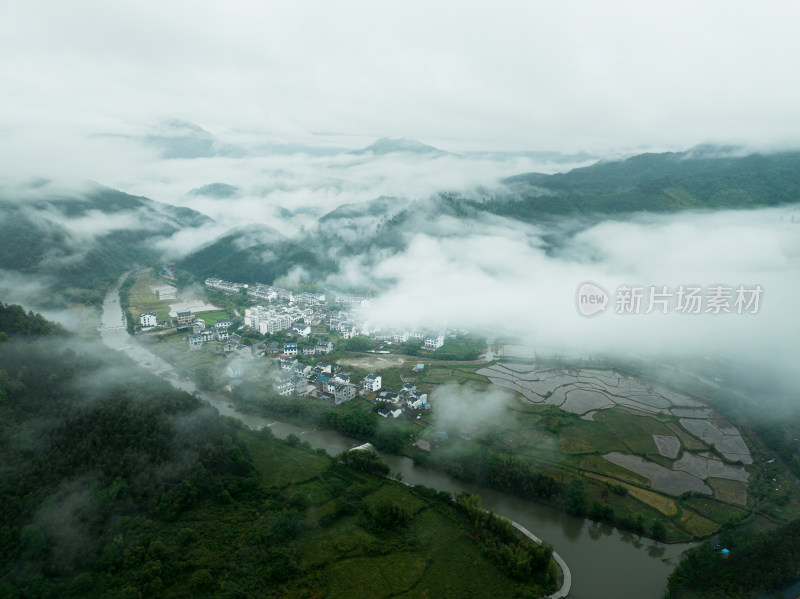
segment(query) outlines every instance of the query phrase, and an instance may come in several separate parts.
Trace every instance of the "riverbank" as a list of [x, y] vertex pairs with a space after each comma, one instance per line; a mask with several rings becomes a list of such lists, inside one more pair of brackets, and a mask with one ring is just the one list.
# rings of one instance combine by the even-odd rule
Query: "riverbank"
[[[547, 599], [562, 599], [568, 597], [572, 584], [572, 577], [571, 572], [565, 561], [561, 557], [554, 549], [552, 556], [560, 570], [562, 579], [560, 588], [549, 595]], [[533, 541], [541, 545], [544, 542], [517, 522], [511, 521], [512, 526], [524, 535]]]
[[[564, 599], [569, 595], [572, 584], [572, 577], [571, 572], [567, 564], [555, 550], [552, 551], [552, 558], [558, 567], [560, 583], [557, 589], [548, 595], [545, 599]], [[511, 526], [527, 538], [538, 545], [543, 545], [544, 541], [532, 533], [526, 528], [517, 522], [509, 520]], [[353, 448], [351, 451], [363, 450], [376, 451], [373, 445], [367, 442]], [[407, 486], [412, 487], [413, 485], [406, 482], [398, 481]]]

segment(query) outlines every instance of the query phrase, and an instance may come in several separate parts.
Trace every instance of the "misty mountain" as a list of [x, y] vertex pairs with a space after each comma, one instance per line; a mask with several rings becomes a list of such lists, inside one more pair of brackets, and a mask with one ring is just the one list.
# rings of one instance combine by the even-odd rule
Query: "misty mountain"
[[359, 219], [365, 217], [388, 217], [403, 208], [407, 202], [403, 202], [399, 198], [382, 196], [371, 201], [363, 202], [342, 204], [333, 210], [327, 213], [320, 218], [320, 222], [326, 222], [338, 220], [355, 219]]
[[0, 204], [6, 210], [17, 208], [24, 211], [39, 213], [43, 217], [55, 220], [58, 213], [62, 214], [65, 219], [93, 216], [97, 213], [114, 214], [136, 213], [143, 226], [157, 229], [165, 227], [169, 229], [198, 226], [212, 222], [208, 217], [193, 210], [162, 203], [140, 196], [135, 196], [94, 183], [88, 185], [82, 189], [66, 191], [52, 188], [48, 181], [39, 181], [23, 189], [0, 189]]
[[141, 138], [144, 144], [158, 150], [163, 159], [191, 159], [218, 156], [237, 158], [244, 156], [246, 152], [242, 149], [216, 140], [213, 134], [194, 123], [173, 119], [162, 124], [159, 131]]
[[219, 182], [214, 182], [191, 190], [188, 195], [197, 196], [203, 196], [218, 199], [223, 199], [237, 196], [241, 192], [238, 187]]
[[583, 151], [577, 152], [537, 151], [524, 150], [514, 151], [499, 151], [472, 150], [459, 153], [459, 155], [469, 158], [483, 158], [498, 161], [505, 161], [522, 157], [529, 158], [541, 163], [572, 165], [579, 163], [593, 163], [601, 159], [600, 155]]
[[[675, 212], [700, 208], [744, 208], [800, 201], [800, 153], [743, 156], [736, 149], [705, 146], [679, 153], [645, 154], [618, 161], [606, 161], [554, 175], [530, 173], [503, 180], [503, 188], [444, 192], [425, 197], [380, 196], [368, 201], [341, 204], [292, 235], [284, 235], [279, 220], [273, 227], [251, 226], [233, 230], [180, 260], [178, 267], [198, 281], [210, 276], [245, 282], [269, 282], [292, 273], [302, 278], [339, 283], [339, 275], [355, 282], [358, 273], [375, 267], [390, 256], [406, 251], [413, 239], [421, 235], [436, 239], [484, 234], [488, 225], [506, 231], [517, 220], [549, 224], [539, 237], [548, 253], [567, 237], [574, 236], [606, 214], [624, 215], [639, 212]], [[375, 271], [369, 280], [380, 288], [381, 277]], [[349, 269], [342, 270], [343, 262], [349, 262]], [[564, 215], [581, 218], [562, 219]]]
[[232, 230], [176, 263], [179, 270], [188, 272], [201, 281], [208, 277], [220, 277], [228, 280], [271, 283], [276, 278], [290, 274], [298, 269], [310, 275], [320, 277], [335, 269], [335, 263], [328, 255], [329, 249], [321, 240], [311, 236], [299, 241], [287, 238], [275, 229], [260, 224]]
[[743, 208], [759, 206], [772, 206], [800, 201], [800, 152], [742, 155], [731, 148], [701, 146], [687, 151], [637, 155], [621, 161], [602, 161], [590, 166], [552, 175], [529, 173], [508, 178], [503, 181], [510, 191], [509, 196], [484, 200], [483, 207], [489, 211], [526, 220], [542, 214], [610, 214], [641, 211], [668, 212], [701, 208]]
[[368, 147], [350, 152], [350, 153], [359, 155], [371, 153], [375, 155], [382, 155], [401, 152], [417, 154], [429, 156], [433, 155], [440, 156], [449, 155], [450, 153], [422, 143], [416, 140], [412, 140], [403, 138], [381, 138]]
[[[391, 197], [380, 197], [370, 201], [344, 204], [320, 217], [316, 225], [291, 238], [269, 226], [257, 225], [235, 228], [178, 261], [176, 267], [200, 282], [210, 276], [236, 281], [269, 283], [280, 277], [288, 276], [317, 282], [338, 275], [340, 259], [357, 258], [366, 266], [374, 263], [378, 255], [384, 256], [404, 250], [412, 236], [419, 233], [442, 235], [449, 234], [433, 224], [437, 218], [453, 217], [459, 231], [469, 231], [475, 223], [468, 221], [460, 203], [439, 195], [415, 201]], [[472, 215], [477, 212], [470, 208]]]
[[210, 223], [211, 219], [193, 210], [160, 203], [147, 198], [134, 196], [95, 184], [81, 190], [66, 191], [53, 189], [45, 183], [23, 189], [0, 191], [0, 251], [4, 257], [2, 265], [5, 269], [51, 282], [54, 296], [38, 300], [56, 305], [62, 300], [92, 303], [101, 298], [105, 288], [135, 264], [150, 264], [160, 259], [160, 253], [153, 248], [156, 242], [180, 230], [195, 228]]

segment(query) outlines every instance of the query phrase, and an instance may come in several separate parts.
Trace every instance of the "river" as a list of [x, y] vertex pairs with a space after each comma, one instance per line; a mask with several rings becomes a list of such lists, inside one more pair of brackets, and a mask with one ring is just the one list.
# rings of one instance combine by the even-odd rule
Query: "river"
[[[454, 493], [464, 490], [480, 494], [483, 506], [519, 523], [537, 536], [551, 543], [568, 565], [572, 574], [572, 586], [569, 597], [573, 599], [658, 599], [663, 597], [666, 587], [666, 579], [689, 544], [666, 545], [567, 515], [552, 508], [479, 486], [467, 484], [445, 474], [415, 466], [411, 459], [381, 453], [382, 458], [390, 467], [392, 472], [400, 472], [404, 482], [423, 485]], [[223, 415], [235, 417], [251, 428], [269, 426], [275, 435], [282, 438], [292, 432], [316, 448], [324, 448], [331, 456], [361, 443], [334, 432], [302, 428], [285, 423], [239, 413], [225, 399], [197, 391], [190, 381], [180, 378], [171, 366], [146, 349], [127, 333], [119, 301], [118, 287], [107, 294], [104, 303], [100, 331], [103, 342], [112, 349], [122, 351], [144, 368], [167, 380], [177, 388], [193, 393], [215, 407]]]

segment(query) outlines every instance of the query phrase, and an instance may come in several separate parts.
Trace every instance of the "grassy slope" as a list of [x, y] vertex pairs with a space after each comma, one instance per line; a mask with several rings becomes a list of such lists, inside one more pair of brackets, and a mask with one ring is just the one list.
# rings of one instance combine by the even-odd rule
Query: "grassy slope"
[[356, 598], [390, 597], [512, 597], [524, 588], [506, 577], [484, 555], [480, 547], [468, 537], [465, 518], [453, 508], [436, 500], [430, 501], [414, 493], [410, 487], [334, 465], [329, 458], [301, 449], [263, 441], [253, 432], [242, 436], [265, 484], [280, 490], [284, 496], [301, 498], [307, 505], [308, 519], [312, 521], [332, 512], [342, 502], [353, 502], [374, 511], [381, 501], [396, 502], [414, 515], [409, 527], [381, 534], [360, 525], [361, 521], [356, 515], [344, 515], [329, 526], [312, 525], [296, 539], [307, 575], [284, 586], [285, 597], [315, 596]]

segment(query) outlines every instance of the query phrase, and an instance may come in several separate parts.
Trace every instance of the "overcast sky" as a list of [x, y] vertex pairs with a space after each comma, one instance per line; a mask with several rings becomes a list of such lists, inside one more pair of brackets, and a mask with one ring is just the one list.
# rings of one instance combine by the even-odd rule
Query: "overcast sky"
[[[533, 170], [549, 172], [564, 167], [524, 156], [502, 161], [485, 157], [325, 154], [287, 154], [274, 143], [359, 149], [381, 137], [412, 138], [457, 154], [472, 150], [585, 152], [598, 157], [645, 151], [682, 150], [700, 143], [734, 143], [760, 147], [800, 147], [800, 86], [798, 82], [800, 2], [682, 1], [424, 2], [201, 2], [0, 0], [0, 187], [9, 180], [37, 176], [94, 180], [127, 192], [198, 209], [219, 221], [203, 235], [176, 236], [161, 248], [173, 259], [231, 226], [261, 222], [292, 235], [338, 205], [388, 196], [420, 199], [439, 189], [467, 189], [494, 184], [500, 177]], [[545, 253], [536, 227], [495, 219], [471, 234], [459, 220], [456, 235], [445, 235], [446, 217], [435, 220], [435, 233], [418, 232], [401, 254], [376, 258], [367, 270], [360, 257], [342, 265], [341, 279], [356, 286], [365, 273], [390, 277], [396, 284], [375, 306], [377, 312], [424, 321], [495, 327], [519, 317], [525, 333], [544, 344], [560, 340], [580, 346], [596, 338], [610, 347], [634, 341], [655, 351], [682, 349], [687, 338], [699, 352], [712, 353], [718, 345], [736, 356], [749, 353], [796, 366], [794, 308], [799, 254], [793, 214], [767, 210], [751, 214], [674, 215], [646, 221], [600, 223], [574, 238], [558, 256]], [[750, 318], [581, 318], [574, 309], [575, 286], [587, 279], [614, 289], [617, 285], [760, 284], [765, 288], [763, 313]], [[215, 151], [175, 159], [169, 140], [182, 137], [214, 145]], [[215, 181], [236, 187], [232, 195], [221, 200], [192, 192]], [[77, 240], [120, 223], [85, 221], [70, 228]], [[475, 290], [464, 303], [460, 290], [468, 288]]]
[[795, 79], [800, 48], [796, 33], [800, 7], [796, 2], [687, 1], [405, 2], [184, 2], [28, 1], [4, 0], [0, 5], [0, 138], [7, 154], [53, 159], [71, 145], [110, 169], [107, 147], [93, 154], [86, 141], [89, 134], [140, 134], [168, 119], [186, 120], [224, 137], [255, 135], [264, 140], [362, 146], [382, 136], [415, 138], [448, 150], [587, 150], [602, 154], [640, 149], [684, 149], [703, 141], [795, 145], [800, 139], [800, 86]]

